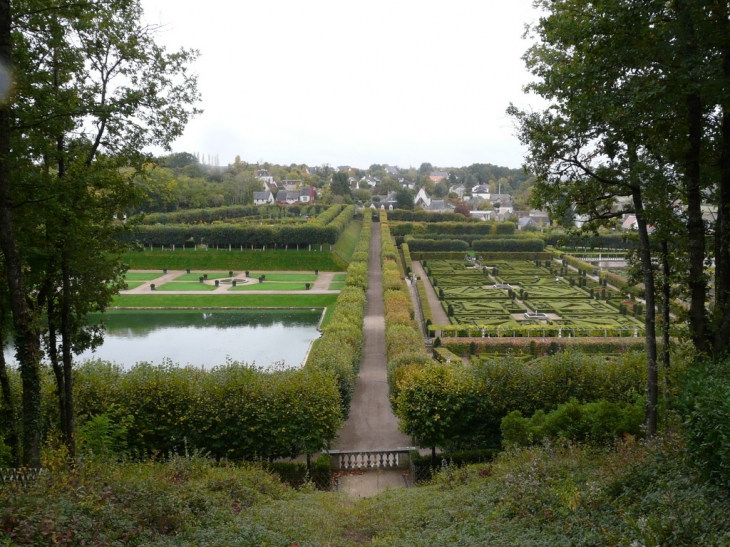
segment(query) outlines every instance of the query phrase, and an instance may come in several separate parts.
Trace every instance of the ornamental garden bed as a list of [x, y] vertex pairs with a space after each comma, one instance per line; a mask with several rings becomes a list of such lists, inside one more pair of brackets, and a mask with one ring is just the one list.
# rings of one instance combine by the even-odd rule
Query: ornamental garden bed
[[[639, 318], [628, 315], [629, 306], [614, 305], [621, 301], [608, 302], [619, 294], [587, 277], [584, 272], [577, 272], [550, 260], [519, 261], [505, 260], [482, 261], [476, 264], [469, 260], [424, 260], [424, 268], [451, 321], [451, 327], [444, 325], [430, 325], [429, 330], [434, 335], [517, 337], [631, 337], [643, 335], [643, 323]], [[495, 288], [495, 284], [509, 284], [511, 288]]]

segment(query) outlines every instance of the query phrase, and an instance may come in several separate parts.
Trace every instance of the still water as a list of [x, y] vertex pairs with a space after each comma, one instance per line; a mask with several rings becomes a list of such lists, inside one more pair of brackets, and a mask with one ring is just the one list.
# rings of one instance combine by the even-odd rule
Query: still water
[[[319, 337], [317, 326], [322, 313], [322, 309], [292, 310], [131, 310], [110, 312], [101, 316], [106, 326], [105, 342], [93, 352], [88, 351], [74, 358], [77, 363], [92, 357], [112, 361], [128, 368], [141, 361], [158, 364], [167, 359], [181, 366], [188, 365], [210, 368], [225, 363], [227, 358], [260, 366], [283, 362], [290, 367], [300, 367], [312, 341]], [[10, 364], [15, 364], [14, 351], [6, 346], [5, 357]]]

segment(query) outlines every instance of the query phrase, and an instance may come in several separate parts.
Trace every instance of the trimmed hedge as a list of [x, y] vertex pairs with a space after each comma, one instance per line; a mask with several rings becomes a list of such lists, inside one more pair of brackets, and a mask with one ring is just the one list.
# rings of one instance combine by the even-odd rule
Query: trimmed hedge
[[[551, 252], [523, 252], [519, 253], [497, 252], [480, 252], [477, 256], [483, 260], [548, 260], [552, 258]], [[411, 252], [412, 260], [452, 260], [464, 258], [466, 253], [462, 252]]]
[[468, 218], [463, 215], [456, 213], [442, 213], [422, 211], [416, 211], [396, 209], [392, 211], [388, 211], [389, 219], [393, 221], [425, 222], [428, 223], [454, 221], [461, 222], [482, 222], [478, 219]]
[[569, 338], [537, 339], [524, 337], [518, 338], [443, 338], [443, 346], [460, 356], [469, 353], [471, 348], [471, 344], [474, 344], [477, 354], [486, 353], [544, 356], [564, 351], [577, 346], [582, 353], [589, 354], [614, 354], [625, 353], [629, 351], [643, 351], [645, 347], [645, 341], [641, 338], [626, 337], [622, 338]]
[[405, 282], [401, 276], [395, 261], [391, 256], [395, 247], [390, 233], [387, 214], [382, 210], [380, 214], [381, 232], [381, 256], [383, 288], [383, 295], [385, 306], [385, 324], [386, 354], [391, 403], [394, 399], [396, 386], [402, 367], [418, 363], [429, 362], [430, 358], [426, 354], [425, 347], [419, 327], [413, 319], [414, 313], [413, 304]]
[[544, 249], [544, 242], [540, 239], [535, 238], [533, 239], [485, 239], [474, 241], [472, 245], [475, 252], [542, 252]]
[[323, 336], [316, 343], [308, 359], [306, 367], [327, 372], [333, 376], [339, 389], [342, 417], [347, 419], [357, 374], [362, 354], [363, 338], [363, 324], [367, 302], [365, 292], [368, 285], [368, 269], [372, 224], [372, 217], [364, 216], [363, 225], [352, 261], [349, 266], [346, 286], [341, 292], [337, 299], [335, 311], [329, 324], [323, 331]]
[[442, 251], [457, 252], [463, 252], [469, 250], [469, 245], [466, 241], [454, 239], [441, 239], [437, 240], [431, 239], [417, 239], [413, 238], [408, 240], [409, 248], [415, 252], [438, 252]]
[[170, 225], [138, 226], [132, 231], [121, 234], [120, 239], [128, 243], [136, 243], [146, 246], [177, 246], [183, 248], [186, 244], [191, 246], [195, 243], [204, 243], [209, 246], [240, 247], [284, 246], [334, 244], [346, 227], [354, 214], [355, 206], [349, 206], [342, 210], [337, 205], [335, 209], [328, 209], [322, 216], [336, 210], [335, 217], [325, 225], [318, 220], [301, 224], [263, 225], [238, 225], [228, 224], [206, 225], [188, 225], [184, 224]]
[[401, 223], [393, 225], [393, 235], [399, 236], [412, 235], [429, 237], [431, 234], [443, 236], [448, 235], [501, 235], [499, 234], [512, 235], [516, 231], [513, 223], [507, 222], [479, 221], [475, 222], [454, 221], [446, 222], [420, 223]]
[[[116, 365], [91, 360], [75, 369], [75, 398], [80, 434], [100, 418], [114, 425], [119, 444], [134, 454], [170, 453], [186, 447], [208, 451], [216, 458], [242, 459], [291, 457], [318, 451], [333, 439], [342, 423], [339, 405], [339, 395], [329, 374], [309, 369], [265, 371], [237, 363], [230, 363], [208, 371], [196, 368], [141, 363], [126, 372]], [[57, 423], [55, 387], [50, 372], [45, 381], [44, 410], [48, 423]]]
[[278, 216], [282, 209], [275, 205], [261, 207], [252, 205], [245, 206], [241, 205], [234, 205], [215, 208], [192, 209], [165, 213], [153, 213], [144, 215], [138, 222], [143, 225], [166, 224], [188, 224], [211, 223], [215, 221], [264, 215], [274, 210]]
[[410, 248], [408, 244], [404, 243], [400, 246], [403, 256], [406, 270], [406, 274], [409, 275], [412, 271], [412, 258], [410, 252]]

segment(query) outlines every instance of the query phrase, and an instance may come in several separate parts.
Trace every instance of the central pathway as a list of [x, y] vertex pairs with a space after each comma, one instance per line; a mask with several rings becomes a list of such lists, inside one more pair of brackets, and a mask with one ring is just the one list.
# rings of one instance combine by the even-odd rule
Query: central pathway
[[[389, 391], [387, 380], [384, 312], [382, 292], [382, 271], [380, 263], [380, 223], [373, 223], [370, 256], [369, 282], [366, 313], [364, 320], [364, 343], [363, 354], [353, 396], [349, 417], [340, 432], [334, 447], [339, 450], [368, 450], [389, 449], [411, 446], [410, 438], [398, 430], [398, 421], [392, 411], [388, 395]], [[390, 489], [405, 486], [403, 470], [389, 469], [358, 472], [340, 477], [340, 491], [355, 497], [369, 497]]]
[[382, 292], [382, 271], [380, 263], [380, 224], [376, 222], [372, 226], [372, 234], [370, 255], [369, 286], [367, 292], [367, 305], [364, 323], [364, 349], [353, 397], [349, 417], [339, 435], [334, 448], [341, 450], [389, 449], [399, 447], [411, 446], [410, 438], [398, 430], [398, 421], [392, 411], [388, 395], [385, 336], [384, 307]]

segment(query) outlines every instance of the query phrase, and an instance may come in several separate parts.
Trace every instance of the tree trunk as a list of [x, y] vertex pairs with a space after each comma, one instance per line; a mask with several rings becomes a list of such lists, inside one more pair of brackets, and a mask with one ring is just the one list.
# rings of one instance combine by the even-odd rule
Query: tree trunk
[[67, 422], [65, 414], [66, 412], [64, 379], [63, 368], [58, 358], [55, 301], [54, 296], [51, 294], [48, 299], [48, 306], [47, 310], [48, 320], [48, 353], [51, 363], [53, 372], [56, 379], [60, 421], [61, 430], [64, 440], [67, 438], [66, 422]]
[[0, 415], [2, 422], [6, 424], [8, 433], [4, 440], [11, 450], [12, 467], [18, 467], [20, 460], [20, 450], [16, 419], [15, 414], [15, 408], [4, 356], [3, 351], [2, 336], [6, 332], [5, 315], [5, 309], [0, 306], [0, 393], [2, 396], [2, 411]]
[[[730, 340], [730, 101], [725, 100], [723, 106], [722, 131], [722, 147], [720, 161], [720, 179], [718, 191], [718, 209], [715, 227], [715, 302], [714, 308], [715, 328], [713, 344], [713, 354], [718, 357], [727, 349], [728, 340]], [[723, 48], [723, 74], [726, 84], [730, 83], [730, 48]]]
[[[705, 249], [705, 231], [701, 208], [702, 197], [701, 188], [701, 157], [703, 124], [702, 97], [699, 90], [694, 87], [697, 82], [690, 81], [683, 84], [688, 90], [685, 96], [685, 103], [688, 141], [684, 159], [684, 176], [687, 211], [687, 221], [686, 225], [688, 233], [690, 270], [689, 274], [690, 304], [689, 318], [692, 340], [697, 350], [703, 354], [709, 351], [706, 321], [706, 305], [707, 284], [704, 267]], [[699, 47], [691, 8], [685, 0], [676, 0], [675, 5], [680, 25], [679, 33], [680, 49], [687, 64], [697, 60]]]
[[65, 426], [66, 442], [71, 463], [75, 462], [75, 418], [73, 404], [73, 382], [72, 369], [73, 365], [71, 331], [71, 309], [72, 291], [70, 277], [70, 268], [67, 249], [63, 249], [61, 262], [62, 268], [62, 321], [61, 332], [62, 336], [63, 382], [64, 393], [63, 400], [65, 407], [64, 417], [66, 421]]
[[657, 428], [658, 386], [657, 353], [655, 322], [655, 312], [654, 273], [652, 268], [650, 244], [640, 188], [636, 185], [632, 190], [632, 196], [635, 209], [640, 243], [639, 253], [642, 267], [645, 290], [646, 309], [645, 314], [645, 332], [647, 363], [647, 399], [646, 414], [647, 436], [651, 437], [656, 434]]
[[664, 380], [664, 394], [665, 404], [669, 404], [670, 401], [668, 392], [670, 383], [668, 374], [670, 366], [670, 327], [671, 281], [671, 269], [669, 261], [668, 239], [664, 238], [661, 244], [662, 276], [662, 326], [663, 362], [665, 371]]
[[[9, 160], [11, 123], [10, 100], [0, 103], [0, 247], [5, 259], [5, 270], [15, 333], [16, 356], [18, 361], [23, 386], [22, 405], [23, 422], [22, 443], [23, 452], [22, 460], [25, 465], [32, 467], [40, 467], [41, 394], [39, 360], [40, 356], [38, 331], [34, 328], [33, 317], [25, 298], [25, 292], [22, 274], [22, 265], [13, 230], [13, 205], [11, 193], [10, 168]], [[0, 0], [0, 61], [5, 67], [12, 68], [11, 0]]]

